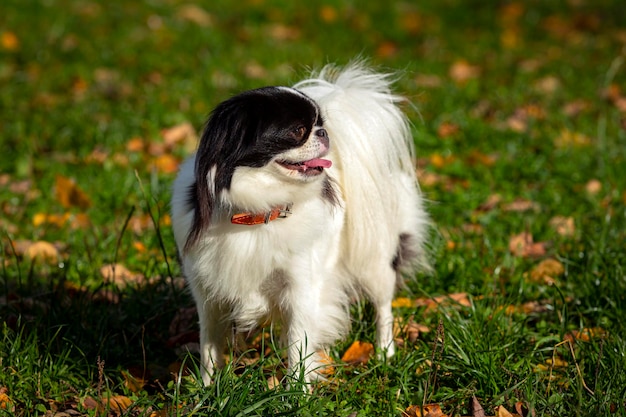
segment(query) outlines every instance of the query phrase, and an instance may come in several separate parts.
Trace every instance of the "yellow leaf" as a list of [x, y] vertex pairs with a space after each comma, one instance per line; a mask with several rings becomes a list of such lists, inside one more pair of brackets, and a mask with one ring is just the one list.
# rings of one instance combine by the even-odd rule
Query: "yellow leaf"
[[591, 179], [593, 180], [588, 181], [585, 187], [586, 192], [592, 195], [596, 195], [597, 194], [601, 191], [603, 187], [601, 182], [600, 181], [596, 179]]
[[372, 356], [374, 352], [374, 347], [371, 343], [358, 341], [356, 341], [346, 350], [341, 359], [344, 362], [354, 365], [365, 365], [369, 360]]
[[512, 414], [502, 406], [498, 406], [497, 408], [496, 406], [496, 417], [513, 417], [513, 414]]
[[554, 143], [557, 148], [574, 147], [582, 147], [587, 146], [591, 144], [591, 139], [587, 136], [581, 133], [571, 131], [567, 129], [563, 129], [558, 136], [554, 138]]
[[413, 307], [415, 303], [414, 302], [413, 300], [407, 297], [399, 297], [392, 301], [392, 308], [408, 308]]
[[57, 174], [55, 187], [56, 197], [63, 207], [68, 208], [76, 207], [85, 210], [91, 206], [91, 201], [85, 192], [80, 189], [74, 180]]

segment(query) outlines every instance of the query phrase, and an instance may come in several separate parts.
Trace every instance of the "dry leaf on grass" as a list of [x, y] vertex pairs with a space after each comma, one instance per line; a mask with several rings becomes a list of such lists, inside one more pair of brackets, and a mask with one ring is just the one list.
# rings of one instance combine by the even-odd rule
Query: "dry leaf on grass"
[[61, 175], [56, 175], [55, 192], [57, 200], [64, 208], [69, 208], [76, 207], [85, 210], [91, 206], [91, 201], [87, 194], [79, 187], [73, 179], [65, 177]]
[[570, 237], [574, 236], [576, 231], [575, 222], [573, 217], [556, 216], [551, 219], [549, 223], [552, 229], [554, 229], [558, 235], [565, 237]]
[[546, 253], [546, 242], [539, 242], [535, 243], [531, 234], [526, 232], [522, 233], [511, 237], [509, 241], [509, 251], [515, 256], [528, 258], [543, 257]]
[[352, 365], [365, 365], [373, 355], [374, 351], [374, 345], [368, 342], [362, 342], [357, 340], [346, 350], [341, 359], [342, 361]]
[[455, 82], [459, 84], [463, 84], [472, 79], [478, 78], [480, 74], [480, 68], [477, 66], [471, 64], [464, 60], [458, 60], [452, 64], [449, 70], [449, 75], [451, 79]]
[[549, 285], [553, 285], [556, 283], [556, 279], [564, 273], [565, 271], [564, 267], [562, 263], [554, 259], [545, 259], [533, 268], [530, 272], [530, 277], [531, 281], [538, 283], [543, 283]]
[[44, 241], [38, 241], [33, 243], [26, 248], [24, 253], [25, 257], [33, 261], [41, 262], [49, 264], [54, 264], [58, 262], [61, 256], [59, 251], [52, 243]]
[[428, 404], [423, 406], [413, 405], [409, 406], [403, 413], [403, 417], [447, 417], [442, 411], [439, 404]]
[[143, 274], [136, 273], [132, 272], [122, 264], [116, 263], [118, 264], [109, 264], [105, 265], [100, 268], [100, 273], [106, 282], [115, 284], [119, 288], [123, 288], [127, 285], [131, 283], [136, 283], [141, 282], [144, 278]]
[[600, 327], [594, 327], [592, 328], [584, 328], [581, 330], [574, 330], [569, 333], [565, 335], [565, 339], [569, 340], [571, 342], [576, 341], [588, 342], [594, 339], [602, 339], [608, 337], [608, 332], [604, 329]]

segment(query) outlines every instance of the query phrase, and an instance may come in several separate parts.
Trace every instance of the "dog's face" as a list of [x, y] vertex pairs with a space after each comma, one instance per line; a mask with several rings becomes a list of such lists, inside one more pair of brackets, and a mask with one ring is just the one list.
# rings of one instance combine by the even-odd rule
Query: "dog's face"
[[273, 204], [293, 185], [301, 185], [319, 182], [324, 178], [324, 169], [331, 166], [331, 161], [322, 158], [329, 152], [329, 138], [324, 126], [319, 107], [313, 100], [296, 90], [284, 87], [266, 87], [241, 93], [218, 105], [212, 113], [204, 130], [196, 157], [195, 176], [196, 182], [191, 190], [190, 200], [196, 209], [190, 241], [208, 226], [217, 199], [227, 197], [247, 210], [252, 210]]

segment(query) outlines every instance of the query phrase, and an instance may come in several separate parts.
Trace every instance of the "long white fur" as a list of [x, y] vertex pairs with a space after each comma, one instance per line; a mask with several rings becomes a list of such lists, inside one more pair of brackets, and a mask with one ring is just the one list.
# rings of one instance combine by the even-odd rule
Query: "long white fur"
[[[195, 247], [181, 255], [183, 269], [198, 307], [201, 335], [201, 358], [204, 384], [209, 384], [215, 367], [223, 365], [224, 342], [235, 325], [238, 330], [250, 329], [268, 319], [281, 319], [284, 338], [287, 344], [289, 365], [294, 374], [301, 368], [309, 381], [317, 377], [316, 369], [321, 365], [317, 352], [345, 334], [350, 324], [348, 306], [353, 290], [363, 290], [377, 309], [377, 345], [390, 356], [394, 353], [391, 308], [397, 277], [391, 263], [399, 246], [398, 237], [402, 233], [413, 236], [411, 249], [418, 254], [413, 265], [426, 264], [423, 247], [427, 232], [427, 219], [416, 182], [413, 164], [413, 143], [406, 118], [397, 105], [401, 99], [390, 93], [390, 77], [372, 72], [356, 63], [341, 71], [329, 66], [312, 78], [294, 86], [316, 101], [321, 107], [330, 139], [332, 167], [325, 171], [335, 181], [341, 202], [337, 207], [322, 198], [322, 180], [299, 183], [285, 181], [270, 167], [254, 168], [240, 167], [235, 170], [230, 190], [217, 197], [217, 208], [210, 228]], [[194, 182], [195, 155], [182, 165], [180, 173], [174, 184], [172, 218], [177, 247], [183, 248], [192, 223], [193, 211], [187, 202], [189, 186]], [[293, 212], [288, 219], [257, 226], [232, 225], [228, 220], [231, 207], [251, 207], [264, 210], [286, 202], [293, 202]]]

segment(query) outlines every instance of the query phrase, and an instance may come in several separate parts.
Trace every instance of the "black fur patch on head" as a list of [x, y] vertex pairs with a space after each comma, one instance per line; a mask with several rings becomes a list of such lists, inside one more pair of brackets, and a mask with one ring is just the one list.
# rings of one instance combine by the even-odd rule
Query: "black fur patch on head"
[[[196, 180], [195, 189], [189, 193], [195, 197], [192, 206], [195, 210], [193, 222], [185, 247], [185, 251], [195, 244], [205, 229], [209, 226], [214, 206], [214, 201], [221, 191], [229, 189], [235, 169], [240, 166], [261, 167], [267, 164], [277, 155], [286, 151], [303, 145], [314, 127], [322, 124], [319, 108], [315, 102], [301, 93], [291, 89], [276, 87], [266, 87], [242, 93], [223, 102], [216, 107], [207, 121], [196, 156], [195, 174]], [[207, 179], [207, 175], [214, 171], [211, 183]]]

